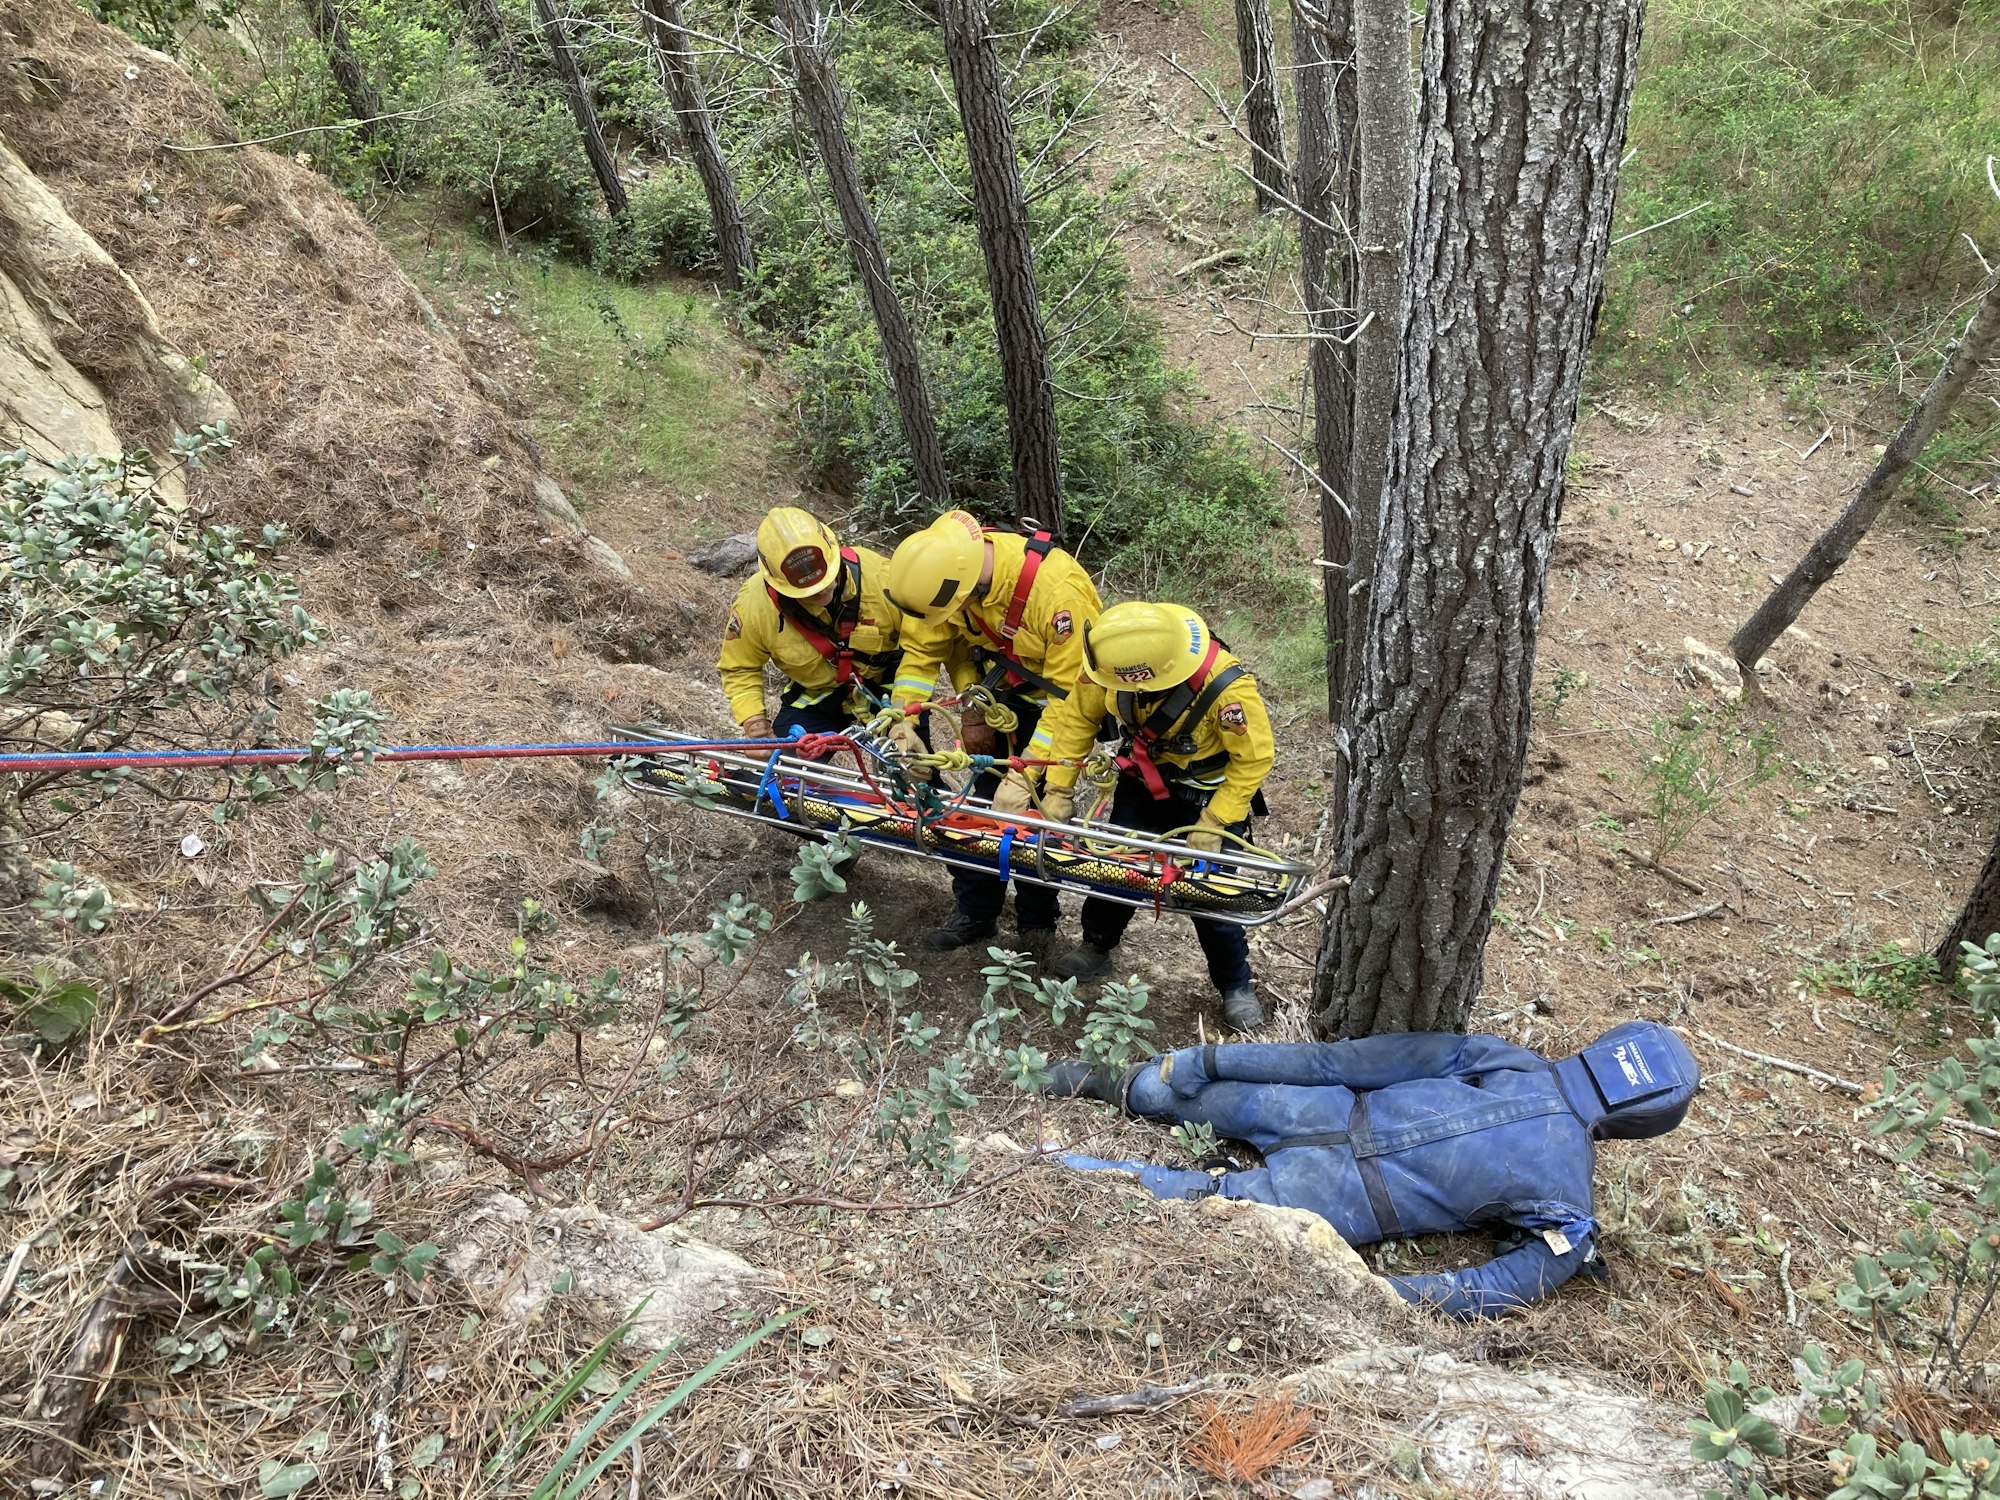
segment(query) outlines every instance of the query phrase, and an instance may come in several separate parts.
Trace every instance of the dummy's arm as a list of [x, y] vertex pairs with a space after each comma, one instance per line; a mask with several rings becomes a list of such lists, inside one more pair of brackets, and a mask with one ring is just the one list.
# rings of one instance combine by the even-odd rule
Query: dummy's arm
[[1587, 1236], [1560, 1256], [1539, 1236], [1531, 1236], [1523, 1244], [1483, 1265], [1456, 1272], [1411, 1276], [1392, 1276], [1387, 1278], [1403, 1298], [1453, 1317], [1466, 1319], [1504, 1315], [1553, 1291], [1581, 1269], [1590, 1253], [1591, 1238]]
[[1523, 1058], [1540, 1068], [1542, 1060], [1494, 1037], [1431, 1032], [1386, 1034], [1335, 1043], [1239, 1043], [1180, 1049], [1162, 1060], [1165, 1079], [1175, 1094], [1188, 1098], [1208, 1083], [1224, 1080], [1374, 1090], [1420, 1078], [1441, 1077], [1520, 1065]]

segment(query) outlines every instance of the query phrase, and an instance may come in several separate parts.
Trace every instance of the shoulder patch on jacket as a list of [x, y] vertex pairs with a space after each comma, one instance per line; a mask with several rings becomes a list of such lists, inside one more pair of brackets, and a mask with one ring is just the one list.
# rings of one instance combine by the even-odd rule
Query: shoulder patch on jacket
[[736, 610], [732, 609], [729, 614], [724, 633], [724, 640], [734, 640], [740, 638], [742, 634], [742, 626], [740, 616]]
[[1242, 702], [1232, 701], [1222, 706], [1218, 714], [1218, 720], [1222, 728], [1228, 732], [1240, 734], [1247, 732], [1247, 718]]
[[1052, 620], [1052, 633], [1055, 641], [1063, 641], [1069, 638], [1073, 630], [1073, 620], [1071, 612], [1065, 609], [1056, 611]]

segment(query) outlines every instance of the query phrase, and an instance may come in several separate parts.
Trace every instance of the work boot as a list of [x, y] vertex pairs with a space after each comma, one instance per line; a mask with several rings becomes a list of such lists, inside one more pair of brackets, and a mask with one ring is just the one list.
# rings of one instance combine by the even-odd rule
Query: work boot
[[1099, 948], [1086, 941], [1056, 962], [1051, 971], [1053, 977], [1059, 980], [1075, 980], [1080, 983], [1096, 980], [1109, 972], [1112, 962], [1111, 950]]
[[943, 925], [924, 934], [920, 940], [921, 946], [933, 952], [950, 952], [983, 942], [993, 937], [997, 929], [997, 921], [992, 918], [977, 918], [961, 909], [956, 909]]
[[1104, 1065], [1087, 1063], [1081, 1060], [1061, 1060], [1050, 1065], [1048, 1082], [1041, 1091], [1047, 1096], [1060, 1099], [1085, 1098], [1109, 1104], [1121, 1104], [1124, 1090], [1120, 1073]]
[[1231, 1032], [1246, 1033], [1262, 1027], [1265, 1022], [1265, 1014], [1253, 985], [1247, 982], [1222, 992], [1221, 996], [1224, 1024]]

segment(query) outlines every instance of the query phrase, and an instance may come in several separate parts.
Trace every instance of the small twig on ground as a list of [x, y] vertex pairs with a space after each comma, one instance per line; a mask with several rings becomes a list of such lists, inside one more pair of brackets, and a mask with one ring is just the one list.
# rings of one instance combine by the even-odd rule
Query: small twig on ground
[[40, 1231], [29, 1235], [17, 1244], [0, 1276], [0, 1312], [4, 1310], [11, 1297], [15, 1285]]
[[1224, 248], [1190, 262], [1173, 273], [1176, 279], [1184, 279], [1199, 272], [1224, 265], [1238, 263], [1246, 258], [1245, 253], [1239, 248]]
[[1688, 923], [1712, 915], [1726, 907], [1726, 902], [1720, 900], [1679, 914], [1654, 919], [1650, 925], [1656, 926], [1673, 925]]
[[[1776, 1068], [1810, 1078], [1859, 1097], [1865, 1096], [1868, 1091], [1862, 1084], [1784, 1058], [1746, 1048], [1721, 1040], [1705, 1030], [1697, 1029], [1696, 1034], [1718, 1048]], [[2000, 1131], [1965, 1120], [1948, 1118], [1939, 1122], [1941, 1127], [2000, 1140]]]
[[1154, 1411], [1180, 1398], [1207, 1388], [1210, 1382], [1206, 1377], [1181, 1385], [1165, 1387], [1146, 1383], [1131, 1391], [1104, 1395], [1073, 1398], [1056, 1407], [1056, 1416], [1068, 1418], [1087, 1418]]
[[1693, 895], [1703, 897], [1707, 889], [1691, 878], [1664, 865], [1656, 856], [1640, 854], [1628, 849], [1623, 852], [1637, 864]]
[[1796, 1326], [1798, 1319], [1798, 1307], [1796, 1295], [1790, 1277], [1792, 1251], [1790, 1245], [1781, 1248], [1778, 1273], [1785, 1300], [1785, 1321], [1788, 1326]]

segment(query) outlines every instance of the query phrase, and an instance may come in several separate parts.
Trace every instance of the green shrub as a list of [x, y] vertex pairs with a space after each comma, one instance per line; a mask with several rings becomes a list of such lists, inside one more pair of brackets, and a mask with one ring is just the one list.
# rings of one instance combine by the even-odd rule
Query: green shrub
[[2000, 242], [2000, 212], [1984, 182], [1983, 158], [2000, 138], [2000, 78], [1990, 60], [2000, 37], [2000, 7], [1991, 0], [1911, 4], [1904, 0], [1663, 0], [1650, 15], [1629, 134], [1633, 153], [1620, 183], [1620, 230], [1637, 230], [1705, 202], [1708, 207], [1612, 252], [1601, 352], [1617, 371], [1673, 376], [1701, 361], [1737, 355], [1795, 364], [1851, 355], [1871, 344], [1923, 335], [1980, 274], [1960, 235], [1969, 233], [1990, 251]]

